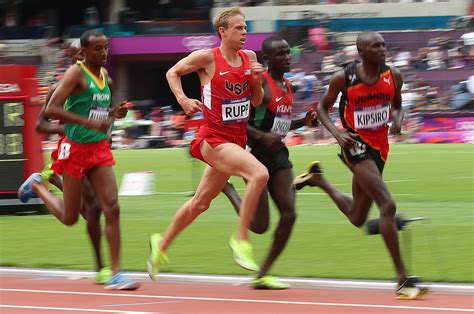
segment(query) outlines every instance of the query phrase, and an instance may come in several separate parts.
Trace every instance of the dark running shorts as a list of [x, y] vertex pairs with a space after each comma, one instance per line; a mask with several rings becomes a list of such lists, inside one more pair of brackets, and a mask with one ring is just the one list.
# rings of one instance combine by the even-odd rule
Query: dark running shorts
[[270, 152], [264, 148], [259, 148], [262, 146], [256, 146], [250, 149], [251, 154], [255, 156], [268, 170], [270, 175], [271, 174], [279, 170], [286, 169], [291, 169], [293, 166], [289, 158], [289, 151], [285, 146], [276, 152]]
[[372, 147], [364, 141], [359, 137], [357, 137], [358, 144], [356, 148], [353, 148], [349, 150], [343, 150], [341, 147], [341, 153], [338, 155], [343, 162], [350, 168], [354, 165], [363, 161], [369, 159], [374, 161], [381, 174], [382, 174], [384, 168], [385, 162], [382, 158], [380, 152]]

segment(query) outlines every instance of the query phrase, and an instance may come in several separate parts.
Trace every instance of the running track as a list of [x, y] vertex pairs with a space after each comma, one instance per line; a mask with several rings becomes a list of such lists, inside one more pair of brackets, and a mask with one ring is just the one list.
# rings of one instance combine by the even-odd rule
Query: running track
[[243, 285], [159, 282], [144, 281], [142, 287], [136, 291], [113, 292], [104, 290], [102, 286], [94, 285], [90, 279], [72, 280], [57, 278], [26, 277], [1, 274], [0, 279], [0, 313], [26, 313], [31, 314], [54, 313], [122, 313], [127, 314], [150, 313], [321, 313], [334, 314], [338, 313], [391, 314], [465, 313], [474, 311], [474, 298], [472, 294], [439, 294], [434, 291], [420, 300], [412, 301], [401, 301], [395, 299], [392, 291], [357, 290], [298, 288], [280, 291], [271, 291], [253, 290]]

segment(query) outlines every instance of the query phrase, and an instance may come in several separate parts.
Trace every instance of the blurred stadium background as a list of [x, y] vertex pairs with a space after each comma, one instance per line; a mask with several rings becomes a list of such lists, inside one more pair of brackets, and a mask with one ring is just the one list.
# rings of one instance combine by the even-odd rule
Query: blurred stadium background
[[[0, 213], [11, 213], [16, 204], [15, 189], [30, 173], [39, 169], [48, 156], [40, 152], [55, 148], [56, 136], [44, 137], [34, 133], [34, 121], [50, 85], [60, 79], [70, 64], [66, 57], [68, 44], [88, 29], [94, 28], [106, 33], [111, 43], [107, 67], [116, 84], [115, 100], [131, 100], [135, 105], [125, 119], [116, 123], [113, 133], [113, 146], [118, 163], [116, 170], [118, 181], [128, 171], [156, 170], [156, 195], [140, 197], [121, 197], [124, 246], [124, 267], [143, 271], [148, 235], [165, 227], [178, 207], [194, 188], [202, 166], [189, 160], [185, 147], [194, 136], [200, 117], [185, 117], [166, 83], [165, 73], [176, 62], [193, 50], [220, 45], [212, 27], [212, 17], [224, 7], [239, 5], [244, 7], [249, 31], [246, 48], [255, 50], [260, 57], [261, 40], [276, 33], [283, 35], [291, 45], [292, 71], [287, 76], [298, 88], [294, 113], [298, 115], [321, 98], [332, 74], [358, 55], [353, 43], [360, 30], [375, 30], [381, 32], [387, 43], [389, 64], [398, 67], [404, 76], [403, 105], [406, 111], [403, 135], [391, 139], [392, 143], [413, 145], [393, 145], [385, 176], [397, 200], [399, 211], [408, 216], [425, 216], [425, 223], [414, 223], [411, 239], [404, 243], [404, 250], [416, 272], [433, 281], [473, 282], [474, 246], [473, 170], [474, 116], [474, 4], [472, 0], [244, 0], [238, 1], [184, 0], [118, 0], [92, 1], [0, 0], [0, 206]], [[277, 263], [275, 273], [291, 276], [354, 278], [390, 278], [392, 274], [380, 237], [362, 237], [360, 231], [351, 227], [319, 190], [297, 193], [299, 218], [289, 247]], [[62, 226], [51, 216], [2, 216], [0, 220], [0, 265], [70, 268], [92, 268], [92, 258], [83, 225], [70, 229]], [[173, 263], [165, 271], [217, 273], [241, 273], [232, 263], [225, 241], [237, 220], [225, 198], [219, 197], [206, 215], [181, 237], [170, 253]], [[333, 140], [325, 129], [304, 127], [293, 132], [286, 138], [297, 173], [312, 159], [321, 159], [329, 177], [349, 193], [350, 174], [337, 159]], [[198, 75], [191, 74], [182, 79], [189, 97], [200, 98]], [[272, 231], [265, 237], [255, 237], [259, 256], [264, 256]], [[77, 242], [76, 249], [63, 244]], [[339, 121], [336, 109], [333, 118]], [[146, 148], [177, 148], [155, 150]]]

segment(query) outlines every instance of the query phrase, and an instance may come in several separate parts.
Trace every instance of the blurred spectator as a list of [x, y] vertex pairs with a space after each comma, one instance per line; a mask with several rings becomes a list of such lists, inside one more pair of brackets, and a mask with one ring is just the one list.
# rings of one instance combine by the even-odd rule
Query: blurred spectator
[[334, 61], [334, 56], [332, 55], [327, 55], [325, 56], [324, 56], [321, 67], [322, 72], [325, 73], [333, 73], [340, 69], [340, 67], [336, 66], [335, 62]]
[[183, 111], [179, 111], [177, 112], [171, 116], [172, 125], [176, 131], [177, 139], [179, 140], [183, 138], [183, 136], [185, 128], [185, 124], [186, 116], [184, 112]]
[[351, 62], [359, 58], [358, 50], [356, 45], [347, 45], [343, 50], [345, 56], [346, 62]]
[[301, 47], [299, 46], [294, 46], [290, 48], [291, 62], [292, 63], [299, 63], [300, 58], [301, 54]]
[[458, 110], [461, 109], [474, 109], [474, 75], [471, 75], [467, 81], [461, 82], [453, 87], [452, 90], [455, 94], [450, 100], [448, 104], [450, 108]]
[[445, 64], [443, 60], [443, 54], [439, 47], [437, 46], [432, 46], [431, 48], [430, 46], [427, 54], [427, 58], [428, 70], [432, 70], [445, 69]]
[[98, 9], [95, 7], [89, 7], [85, 9], [84, 18], [84, 25], [91, 26], [96, 26], [100, 24], [100, 21]]
[[393, 50], [395, 50], [394, 59], [394, 63], [393, 61], [394, 66], [398, 68], [403, 71], [404, 70], [406, 70], [410, 68], [411, 57], [411, 53], [408, 51], [401, 51], [401, 49], [397, 47]]

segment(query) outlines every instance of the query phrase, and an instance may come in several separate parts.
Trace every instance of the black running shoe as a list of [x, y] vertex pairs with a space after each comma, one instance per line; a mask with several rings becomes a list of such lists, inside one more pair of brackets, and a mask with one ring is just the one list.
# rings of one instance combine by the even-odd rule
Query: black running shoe
[[320, 174], [322, 173], [322, 169], [319, 161], [314, 161], [309, 164], [307, 172], [305, 172], [297, 176], [293, 179], [292, 186], [293, 189], [300, 190], [304, 187], [308, 185], [310, 185], [311, 187], [310, 181], [314, 174]]
[[407, 277], [403, 284], [398, 286], [396, 293], [397, 295], [397, 299], [402, 300], [413, 300], [419, 298], [427, 293], [431, 290], [427, 287], [421, 287], [418, 285], [418, 277]]

